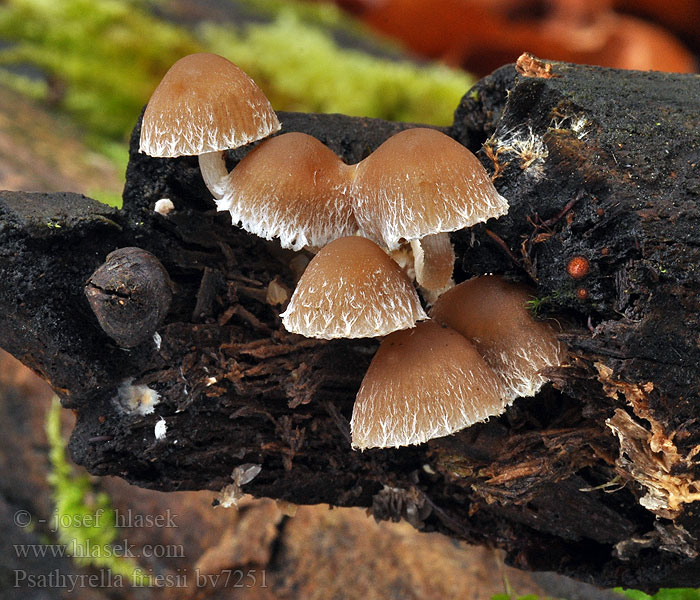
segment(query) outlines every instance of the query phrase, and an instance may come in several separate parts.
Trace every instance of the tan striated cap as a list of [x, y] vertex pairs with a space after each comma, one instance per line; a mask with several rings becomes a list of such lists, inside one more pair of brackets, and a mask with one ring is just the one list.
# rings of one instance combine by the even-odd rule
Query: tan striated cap
[[363, 234], [394, 251], [402, 241], [410, 241], [431, 234], [454, 231], [503, 215], [508, 211], [508, 202], [497, 192], [484, 168], [476, 157], [466, 148], [448, 136], [438, 131], [425, 128], [415, 128], [405, 130], [391, 137], [357, 165], [352, 195], [356, 198], [356, 216]]
[[538, 372], [546, 367], [561, 365], [566, 358], [566, 347], [555, 337], [558, 329], [555, 322], [536, 321], [528, 309], [527, 302], [534, 296], [527, 286], [510, 283], [498, 276], [479, 276], [462, 283], [441, 295], [431, 310], [431, 317], [437, 321], [451, 327], [472, 341], [489, 365], [503, 380], [507, 390], [508, 402], [520, 396], [534, 396], [547, 379]]
[[250, 77], [236, 65], [224, 58], [215, 54], [201, 53], [186, 56], [176, 62], [168, 71], [152, 95], [143, 117], [140, 141], [140, 151], [154, 157], [173, 157], [185, 155], [197, 155], [234, 148], [268, 136], [281, 128], [279, 122], [267, 98]]
[[351, 422], [352, 444], [356, 449], [396, 447], [422, 443], [434, 438], [448, 435], [503, 412], [506, 402], [501, 399], [500, 382], [471, 343], [458, 333], [431, 320], [418, 323], [415, 328], [393, 333], [383, 340], [369, 367], [355, 401]]
[[281, 316], [285, 327], [288, 331], [306, 336], [325, 339], [373, 337], [382, 336], [397, 330], [414, 327], [416, 321], [427, 318], [413, 285], [397, 264], [378, 246], [366, 238], [358, 237], [346, 237], [334, 241], [322, 248], [309, 264], [293, 294], [287, 309]]
[[300, 250], [306, 246], [321, 247], [336, 238], [357, 234], [358, 228], [348, 194], [350, 168], [325, 145], [309, 134], [291, 132], [266, 140], [250, 152], [229, 174], [223, 186], [223, 197], [216, 202], [219, 210], [229, 210], [234, 225], [241, 224], [245, 230], [267, 239], [279, 238], [282, 247]]

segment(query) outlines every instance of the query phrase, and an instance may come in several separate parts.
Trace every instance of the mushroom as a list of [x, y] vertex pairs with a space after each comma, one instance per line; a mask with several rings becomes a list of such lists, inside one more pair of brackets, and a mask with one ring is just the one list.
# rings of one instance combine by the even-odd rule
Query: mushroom
[[301, 251], [305, 246], [319, 248], [337, 238], [356, 234], [358, 229], [348, 194], [350, 169], [335, 153], [315, 138], [304, 133], [290, 132], [265, 140], [243, 158], [222, 183], [222, 198], [216, 201], [218, 210], [229, 210], [234, 225], [240, 223], [245, 230], [267, 239], [278, 237], [283, 247]]
[[333, 241], [319, 251], [309, 264], [299, 281], [286, 310], [281, 316], [285, 327], [288, 331], [310, 337], [326, 339], [371, 337], [382, 336], [397, 330], [414, 327], [416, 321], [427, 318], [413, 285], [398, 265], [375, 243], [365, 238], [350, 236]]
[[142, 119], [140, 142], [140, 151], [155, 157], [175, 157], [187, 155], [197, 155], [204, 180], [215, 199], [220, 199], [223, 192], [221, 184], [228, 174], [225, 164], [225, 150], [245, 145], [268, 136], [280, 129], [279, 121], [267, 98], [250, 77], [232, 62], [216, 54], [201, 53], [184, 56], [170, 68], [152, 95]]
[[520, 396], [533, 396], [547, 380], [540, 372], [543, 368], [561, 365], [566, 358], [566, 348], [556, 337], [558, 329], [554, 322], [535, 321], [528, 309], [527, 303], [534, 295], [525, 285], [509, 283], [499, 276], [489, 275], [474, 278], [460, 284], [441, 295], [432, 308], [431, 317], [437, 321], [452, 328], [470, 340], [476, 347], [489, 365], [503, 381], [508, 403]]
[[502, 413], [507, 403], [502, 398], [501, 382], [469, 341], [454, 330], [429, 320], [417, 324], [415, 328], [392, 333], [383, 340], [366, 373], [356, 398], [351, 421], [352, 446], [357, 449], [396, 447], [423, 443], [430, 439], [448, 435]]
[[507, 200], [498, 194], [483, 166], [469, 150], [448, 136], [436, 130], [424, 128], [415, 128], [405, 130], [391, 137], [357, 165], [351, 192], [356, 203], [355, 213], [362, 234], [392, 251], [397, 249], [403, 242], [411, 242], [416, 263], [415, 270], [418, 283], [429, 289], [440, 289], [446, 286], [451, 278], [454, 256], [447, 232], [455, 231], [506, 213], [509, 206]]

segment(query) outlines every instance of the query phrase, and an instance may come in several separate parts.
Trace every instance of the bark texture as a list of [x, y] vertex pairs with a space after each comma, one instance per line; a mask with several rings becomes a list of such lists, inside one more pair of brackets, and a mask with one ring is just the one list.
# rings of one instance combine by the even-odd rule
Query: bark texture
[[[75, 460], [97, 475], [117, 475], [137, 485], [164, 490], [227, 489], [294, 502], [369, 507], [378, 519], [406, 519], [418, 528], [504, 548], [511, 563], [528, 570], [554, 570], [602, 585], [638, 587], [700, 585], [700, 477], [697, 466], [700, 455], [700, 281], [700, 77], [623, 71], [532, 61], [502, 68], [467, 92], [447, 132], [479, 155], [512, 207], [502, 219], [451, 235], [457, 253], [456, 280], [492, 271], [537, 286], [537, 312], [560, 319], [571, 354], [571, 363], [551, 372], [553, 382], [533, 398], [518, 400], [503, 417], [418, 447], [360, 452], [350, 450], [348, 425], [353, 399], [378, 342], [309, 340], [284, 332], [270, 290], [293, 289], [301, 257], [231, 226], [227, 215], [216, 214], [194, 159], [153, 159], [137, 153], [139, 126], [134, 131], [122, 212], [73, 194], [0, 193], [0, 344], [47, 379], [78, 418], [70, 446]], [[156, 336], [130, 349], [119, 348], [100, 328], [83, 292], [85, 283], [111, 251], [136, 246], [154, 254], [166, 269], [174, 292], [169, 311]], [[316, 136], [349, 163], [362, 159], [391, 134], [409, 125], [335, 115], [282, 114], [283, 131], [304, 131]], [[177, 209], [165, 217], [152, 211], [156, 200], [168, 197]], [[581, 256], [589, 265], [584, 277], [572, 278], [568, 263], [576, 257], [580, 276]], [[117, 296], [127, 302], [144, 292], [133, 282]], [[156, 440], [153, 428], [162, 417], [168, 426], [165, 439]], [[149, 413], [147, 389], [158, 392], [158, 402]], [[232, 168], [244, 151], [229, 154]]]

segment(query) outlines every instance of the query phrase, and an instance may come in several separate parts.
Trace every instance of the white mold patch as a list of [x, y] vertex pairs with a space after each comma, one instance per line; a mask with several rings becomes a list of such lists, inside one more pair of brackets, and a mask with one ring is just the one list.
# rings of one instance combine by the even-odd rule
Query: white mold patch
[[163, 198], [156, 201], [153, 211], [164, 216], [168, 215], [175, 207], [173, 203], [169, 198]]
[[133, 378], [129, 378], [124, 380], [118, 389], [115, 400], [118, 405], [124, 412], [142, 415], [153, 414], [155, 405], [159, 404], [160, 398], [158, 393], [147, 386], [142, 384], [132, 385]]
[[571, 131], [575, 135], [577, 139], [583, 139], [591, 130], [591, 123], [582, 115], [556, 115], [553, 116], [549, 126], [550, 129], [567, 131]]
[[165, 439], [167, 430], [167, 425], [165, 419], [161, 417], [159, 421], [156, 424], [154, 430], [155, 439], [160, 440]]
[[497, 132], [483, 145], [490, 147], [494, 156], [497, 156], [500, 163], [505, 163], [515, 160], [519, 163], [520, 168], [528, 175], [536, 179], [540, 179], [544, 173], [544, 167], [549, 151], [542, 137], [536, 134], [531, 126], [510, 129], [504, 132]]

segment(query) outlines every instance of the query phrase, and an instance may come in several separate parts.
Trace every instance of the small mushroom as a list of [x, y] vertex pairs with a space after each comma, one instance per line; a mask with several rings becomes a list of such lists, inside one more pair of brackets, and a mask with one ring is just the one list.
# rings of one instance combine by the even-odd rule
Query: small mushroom
[[232, 62], [216, 54], [200, 53], [186, 56], [176, 62], [168, 71], [152, 95], [144, 114], [141, 127], [140, 151], [155, 157], [174, 157], [197, 154], [203, 178], [215, 199], [221, 198], [221, 184], [228, 174], [224, 160], [226, 150], [245, 145], [268, 136], [280, 129], [279, 121], [267, 98], [251, 78]]
[[[488, 174], [477, 158], [466, 148], [448, 136], [438, 131], [425, 128], [415, 128], [405, 130], [391, 137], [357, 165], [351, 192], [356, 204], [355, 211], [361, 234], [394, 251], [404, 242], [411, 242], [416, 260], [415, 270], [418, 283], [429, 289], [441, 289], [447, 285], [452, 275], [452, 267], [444, 268], [445, 264], [454, 265], [454, 256], [447, 232], [455, 231], [506, 213], [509, 206], [507, 200], [498, 194]], [[440, 236], [429, 240], [426, 236]]]
[[357, 234], [358, 228], [348, 194], [350, 169], [335, 153], [315, 138], [304, 133], [290, 132], [266, 140], [246, 155], [221, 184], [222, 196], [217, 202], [218, 210], [231, 212], [233, 225], [240, 224], [246, 230], [266, 239], [279, 238], [282, 247], [300, 250], [305, 247], [320, 248], [336, 238]]
[[543, 368], [561, 365], [566, 358], [566, 348], [557, 338], [558, 326], [552, 321], [538, 321], [533, 318], [526, 303], [534, 296], [527, 286], [510, 283], [497, 275], [477, 277], [462, 283], [441, 295], [431, 310], [431, 317], [437, 321], [452, 328], [470, 340], [476, 347], [489, 365], [504, 382], [508, 403], [520, 396], [533, 396], [547, 380], [540, 372]]
[[365, 238], [352, 236], [338, 239], [321, 249], [308, 265], [295, 290], [286, 311], [281, 316], [285, 327], [288, 331], [306, 336], [325, 339], [373, 337], [385, 335], [397, 330], [414, 327], [416, 321], [427, 318], [413, 285], [398, 265], [375, 243]]
[[422, 443], [434, 438], [449, 435], [502, 412], [507, 404], [502, 399], [501, 383], [471, 343], [455, 331], [430, 320], [416, 324], [415, 328], [392, 333], [383, 340], [368, 369], [356, 398], [351, 421], [352, 447], [359, 449], [396, 447]]

